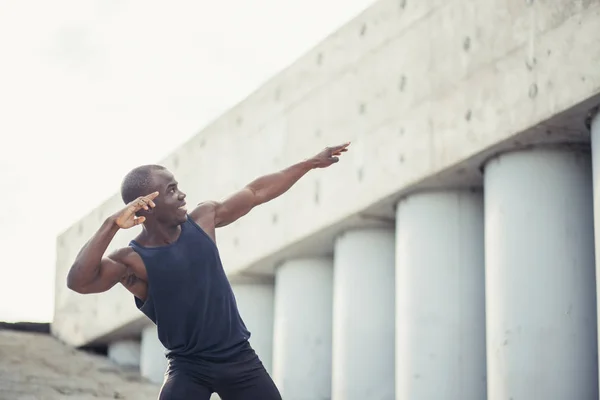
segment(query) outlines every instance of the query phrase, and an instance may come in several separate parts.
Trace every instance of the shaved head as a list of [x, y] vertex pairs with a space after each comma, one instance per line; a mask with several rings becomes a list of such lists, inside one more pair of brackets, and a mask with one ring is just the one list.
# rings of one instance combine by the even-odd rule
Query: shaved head
[[121, 195], [125, 204], [128, 204], [139, 197], [147, 195], [154, 191], [153, 188], [153, 183], [152, 175], [154, 171], [165, 170], [165, 167], [158, 165], [143, 165], [132, 170], [124, 177], [121, 187]]

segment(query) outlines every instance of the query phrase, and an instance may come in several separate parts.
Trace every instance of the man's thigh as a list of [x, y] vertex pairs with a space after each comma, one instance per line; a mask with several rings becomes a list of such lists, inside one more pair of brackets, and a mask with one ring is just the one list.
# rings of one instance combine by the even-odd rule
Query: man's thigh
[[216, 388], [216, 392], [218, 393], [222, 400], [282, 400], [281, 396], [277, 388], [272, 379], [262, 365], [258, 368], [256, 368], [244, 374], [234, 382], [229, 383], [220, 387]]
[[188, 374], [181, 372], [175, 372], [168, 375], [165, 380], [160, 391], [159, 400], [209, 400], [212, 393], [210, 389], [195, 380]]

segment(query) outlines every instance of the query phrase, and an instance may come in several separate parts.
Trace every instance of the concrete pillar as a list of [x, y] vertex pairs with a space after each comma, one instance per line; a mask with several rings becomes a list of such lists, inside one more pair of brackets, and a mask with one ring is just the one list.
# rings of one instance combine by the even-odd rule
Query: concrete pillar
[[139, 368], [140, 364], [140, 352], [141, 346], [139, 341], [131, 340], [123, 340], [111, 343], [108, 347], [108, 358], [118, 365], [122, 366]]
[[[591, 140], [592, 154], [593, 176], [593, 193], [594, 215], [595, 243], [595, 256], [596, 260], [600, 260], [600, 114], [599, 109], [596, 109], [591, 120]], [[600, 289], [600, 269], [598, 265], [596, 265], [596, 287]], [[597, 303], [597, 309], [598, 315], [597, 320], [600, 321], [600, 307]], [[600, 300], [600, 298], [597, 294], [597, 302]], [[600, 337], [597, 338], [598, 342], [600, 343]]]
[[363, 229], [346, 232], [337, 238], [335, 245], [334, 270], [332, 392], [332, 400], [394, 399], [394, 292], [394, 233], [392, 229]]
[[589, 152], [565, 148], [541, 148], [505, 153], [489, 161], [485, 168], [485, 237], [488, 400], [522, 399], [598, 399], [598, 383], [594, 240], [591, 163]]
[[141, 343], [140, 368], [141, 375], [151, 381], [159, 384], [164, 381], [164, 377], [167, 367], [167, 361], [165, 355], [165, 348], [159, 340], [157, 330], [155, 325], [150, 325], [143, 329]]
[[483, 195], [472, 191], [439, 191], [414, 194], [401, 201], [397, 208], [396, 233], [396, 399], [401, 400], [481, 400], [486, 398], [485, 315], [485, 305]]
[[287, 400], [312, 400], [329, 399], [331, 395], [331, 365], [332, 289], [333, 271], [332, 260], [328, 258], [290, 259], [276, 270], [273, 376], [283, 398]]
[[250, 342], [252, 346], [258, 355], [267, 371], [271, 374], [272, 368], [272, 362], [274, 303], [274, 286], [273, 282], [236, 282], [234, 277], [232, 281], [232, 288], [236, 297], [239, 311], [248, 329], [251, 333]]

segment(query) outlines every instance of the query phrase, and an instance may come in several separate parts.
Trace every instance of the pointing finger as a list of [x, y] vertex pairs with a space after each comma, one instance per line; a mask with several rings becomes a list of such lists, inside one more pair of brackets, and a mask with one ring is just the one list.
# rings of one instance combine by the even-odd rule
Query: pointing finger
[[347, 149], [343, 149], [332, 153], [332, 155], [338, 156], [345, 152], [347, 152]]
[[149, 201], [144, 198], [145, 197], [140, 198], [136, 201], [135, 206], [136, 211], [141, 209], [148, 210], [147, 202]]
[[151, 197], [153, 195], [148, 195], [141, 198], [141, 199], [144, 203], [145, 204], [153, 208], [155, 207], [155, 204], [152, 199], [156, 197], [157, 196]]
[[149, 200], [152, 200], [158, 196], [159, 194], [159, 192], [157, 191], [155, 192], [154, 192], [148, 195], [147, 195], [143, 197]]
[[341, 145], [336, 146], [332, 148], [333, 152], [336, 153], [341, 151], [346, 150], [346, 149], [350, 144], [350, 142], [348, 142]]
[[347, 152], [348, 150], [344, 148], [345, 149], [338, 150], [333, 152], [334, 155], [339, 155], [344, 152]]

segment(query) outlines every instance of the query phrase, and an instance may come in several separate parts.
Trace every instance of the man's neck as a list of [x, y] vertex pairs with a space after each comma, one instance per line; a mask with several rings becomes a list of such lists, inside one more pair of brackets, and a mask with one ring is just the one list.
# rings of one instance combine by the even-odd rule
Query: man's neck
[[143, 225], [143, 229], [139, 239], [142, 245], [151, 247], [167, 245], [177, 241], [181, 233], [181, 225], [169, 226], [152, 221], [146, 221]]

